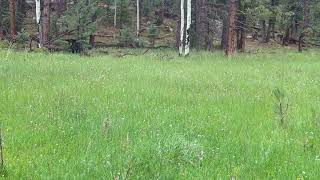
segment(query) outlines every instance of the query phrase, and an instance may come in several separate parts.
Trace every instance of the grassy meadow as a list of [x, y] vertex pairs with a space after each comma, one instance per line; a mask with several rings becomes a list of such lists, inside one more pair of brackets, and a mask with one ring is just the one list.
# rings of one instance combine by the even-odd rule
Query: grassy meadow
[[[4, 145], [4, 159], [5, 167], [1, 175], [11, 179], [196, 179], [320, 179], [320, 52], [310, 51], [303, 54], [292, 52], [281, 52], [239, 55], [228, 59], [221, 53], [193, 52], [189, 58], [178, 57], [175, 52], [150, 51], [145, 56], [132, 56], [118, 57], [111, 55], [99, 55], [91, 57], [82, 57], [77, 55], [15, 52], [2, 50], [0, 54], [0, 120]], [[279, 114], [275, 110], [277, 102], [273, 92], [277, 88], [284, 93], [284, 105], [289, 107], [283, 114], [284, 123], [280, 122]]]

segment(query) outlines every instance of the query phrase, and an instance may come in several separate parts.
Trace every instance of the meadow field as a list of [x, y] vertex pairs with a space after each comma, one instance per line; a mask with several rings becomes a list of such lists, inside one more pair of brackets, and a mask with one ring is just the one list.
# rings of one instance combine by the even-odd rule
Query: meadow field
[[[228, 59], [218, 52], [193, 52], [189, 58], [178, 57], [175, 52], [150, 51], [146, 55], [117, 57], [112, 55], [98, 55], [90, 57], [68, 54], [30, 53], [1, 50], [0, 55], [0, 120], [3, 140], [4, 168], [0, 171], [2, 176], [12, 179], [195, 179], [320, 179], [320, 52], [308, 51], [304, 53], [282, 52], [238, 55]], [[276, 98], [275, 92], [282, 94], [280, 100]], [[278, 112], [280, 103], [284, 107], [282, 112]]]

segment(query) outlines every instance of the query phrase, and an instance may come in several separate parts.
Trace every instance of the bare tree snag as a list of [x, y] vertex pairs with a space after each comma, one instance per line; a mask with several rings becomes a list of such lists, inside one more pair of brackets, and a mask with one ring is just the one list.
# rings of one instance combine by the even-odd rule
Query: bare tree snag
[[35, 0], [36, 8], [36, 21], [38, 28], [38, 40], [39, 38], [38, 47], [41, 48], [42, 48], [43, 44], [42, 35], [41, 17], [41, 1], [39, 0]]
[[227, 38], [225, 52], [226, 55], [229, 56], [233, 55], [235, 52], [235, 24], [236, 6], [236, 0], [228, 0], [227, 3], [228, 9], [228, 13], [227, 34]]
[[186, 30], [185, 45], [185, 56], [188, 56], [190, 51], [190, 35], [191, 19], [192, 21], [191, 16], [192, 15], [191, 12], [192, 8], [191, 4], [191, 0], [187, 0], [187, 21]]

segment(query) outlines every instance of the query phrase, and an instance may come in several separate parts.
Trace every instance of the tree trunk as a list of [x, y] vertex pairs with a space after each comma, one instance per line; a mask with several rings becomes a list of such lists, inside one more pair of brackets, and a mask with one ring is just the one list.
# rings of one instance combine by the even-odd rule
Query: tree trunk
[[290, 29], [289, 26], [286, 30], [285, 35], [284, 34], [282, 45], [284, 46], [288, 46], [289, 44], [290, 33]]
[[266, 22], [267, 21], [263, 20], [261, 22], [262, 25], [261, 30], [261, 41], [262, 43], [266, 43], [267, 42], [266, 39], [267, 35], [266, 34], [267, 30], [266, 32]]
[[207, 4], [207, 0], [197, 0], [196, 7], [196, 26], [197, 44], [197, 49], [205, 49], [209, 46], [207, 46], [208, 38], [208, 20], [207, 7], [206, 9]]
[[180, 40], [179, 51], [179, 55], [183, 55], [183, 48], [184, 42], [183, 44], [184, 36], [184, 22], [185, 24], [184, 17], [184, 0], [181, 0], [181, 11], [180, 9], [181, 13], [180, 18], [181, 18], [180, 23]]
[[118, 27], [117, 26], [117, 0], [114, 0], [114, 28]]
[[[2, 30], [3, 32], [2, 25], [2, 20], [3, 22], [2, 13], [2, 8], [0, 8], [0, 39], [1, 41], [3, 37], [3, 33]], [[0, 0], [0, 7], [2, 4], [2, 0]]]
[[227, 2], [228, 8], [228, 15], [227, 32], [227, 37], [225, 53], [228, 56], [233, 55], [235, 52], [235, 21], [236, 9], [236, 5], [235, 1], [237, 0], [228, 0], [228, 4]]
[[192, 14], [191, 9], [192, 9], [191, 6], [191, 0], [187, 0], [187, 21], [186, 30], [185, 45], [185, 56], [188, 56], [190, 51], [190, 30], [192, 17], [190, 16], [192, 15], [191, 12]]
[[303, 28], [300, 34], [299, 39], [299, 52], [302, 52], [303, 50], [303, 46], [305, 34], [308, 27], [309, 22], [308, 21], [309, 8], [308, 4], [308, 0], [304, 0], [303, 3], [303, 9], [304, 13], [303, 18]]
[[176, 35], [176, 48], [179, 49], [180, 45], [180, 25], [181, 27], [180, 21], [182, 20], [178, 20], [177, 22]]
[[223, 26], [221, 39], [221, 43], [220, 46], [221, 44], [221, 49], [225, 50], [226, 49], [227, 33], [228, 29], [227, 25], [228, 27], [227, 17], [224, 17], [223, 20]]
[[57, 5], [58, 9], [57, 7], [57, 16], [60, 17], [61, 17], [66, 9], [66, 0], [59, 0], [58, 4]]
[[43, 22], [42, 20], [43, 25], [42, 30], [43, 28], [43, 44], [44, 46], [48, 46], [50, 42], [49, 43], [50, 27], [50, 0], [44, 0], [43, 17]]
[[239, 12], [237, 15], [237, 33], [237, 49], [241, 51], [239, 52], [243, 52], [245, 51], [246, 33], [246, 18], [245, 9], [246, 9], [244, 1], [238, 0], [238, 4]]
[[274, 34], [275, 28], [276, 18], [275, 7], [277, 4], [276, 0], [271, 0], [271, 8], [272, 14], [270, 18], [269, 19], [269, 24], [267, 32], [266, 41], [267, 43], [270, 42], [270, 39], [275, 37]]
[[38, 45], [39, 48], [42, 48], [43, 44], [42, 35], [41, 17], [41, 1], [39, 0], [35, 0], [36, 6], [36, 21], [38, 28], [38, 36], [39, 40]]
[[137, 13], [137, 23], [136, 21], [137, 25], [136, 29], [137, 28], [136, 36], [138, 37], [139, 36], [140, 26], [140, 10], [139, 3], [140, 5], [139, 0], [137, 0], [137, 11], [136, 9]]
[[15, 6], [15, 0], [9, 0], [9, 8], [10, 24], [10, 32], [11, 38], [14, 42], [15, 41], [17, 32], [16, 31], [16, 21]]

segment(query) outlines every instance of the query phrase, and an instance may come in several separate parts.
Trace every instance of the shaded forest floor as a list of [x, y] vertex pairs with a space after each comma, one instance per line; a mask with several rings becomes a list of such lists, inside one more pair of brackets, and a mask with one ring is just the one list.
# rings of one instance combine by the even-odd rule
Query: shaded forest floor
[[[0, 51], [0, 116], [4, 146], [5, 169], [7, 177], [14, 179], [20, 178], [35, 179], [47, 178], [84, 179], [118, 179], [133, 178], [146, 179], [209, 178], [228, 179], [232, 177], [243, 179], [294, 179], [298, 178], [317, 179], [320, 175], [320, 98], [320, 68], [319, 53], [314, 50], [302, 55], [291, 51], [274, 51], [270, 53], [246, 54], [227, 59], [220, 52], [210, 53], [192, 53], [188, 59], [177, 57], [175, 51], [152, 50], [143, 56], [124, 56], [100, 55], [89, 57], [67, 54], [47, 54]], [[276, 89], [284, 93], [280, 101], [288, 109], [282, 114], [275, 110], [279, 104], [273, 93]], [[283, 124], [279, 121], [282, 115]]]

